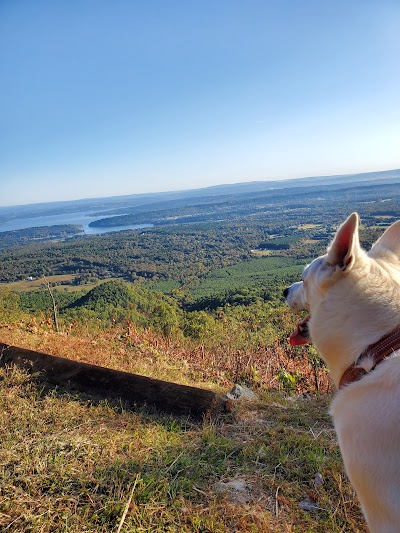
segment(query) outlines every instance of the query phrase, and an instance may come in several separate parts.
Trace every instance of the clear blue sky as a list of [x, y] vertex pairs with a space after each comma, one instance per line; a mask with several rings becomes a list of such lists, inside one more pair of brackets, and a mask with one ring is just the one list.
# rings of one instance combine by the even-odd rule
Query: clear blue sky
[[0, 0], [0, 205], [183, 189], [225, 183], [400, 168], [400, 2], [383, 0], [274, 0]]

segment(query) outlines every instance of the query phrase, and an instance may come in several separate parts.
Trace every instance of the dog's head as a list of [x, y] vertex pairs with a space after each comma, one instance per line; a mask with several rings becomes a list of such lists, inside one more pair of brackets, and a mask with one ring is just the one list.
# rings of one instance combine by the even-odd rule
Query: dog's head
[[292, 345], [303, 344], [313, 342], [322, 356], [327, 362], [341, 350], [349, 354], [365, 347], [379, 338], [384, 333], [400, 323], [400, 221], [389, 227], [368, 253], [361, 249], [359, 241], [359, 217], [357, 213], [353, 213], [338, 230], [326, 254], [316, 259], [303, 270], [302, 281], [293, 284], [284, 291], [284, 296], [289, 307], [296, 312], [307, 310], [310, 314], [299, 323], [290, 340]]

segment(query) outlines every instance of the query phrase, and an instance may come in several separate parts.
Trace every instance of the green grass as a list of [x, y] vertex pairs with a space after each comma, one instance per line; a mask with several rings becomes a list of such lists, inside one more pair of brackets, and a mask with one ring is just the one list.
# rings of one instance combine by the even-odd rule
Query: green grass
[[[87, 397], [47, 388], [34, 378], [16, 369], [4, 369], [0, 370], [0, 527], [2, 531], [25, 533], [103, 533], [117, 531], [126, 507], [127, 513], [121, 528], [122, 532], [196, 532], [227, 533], [231, 531], [249, 532], [313, 532], [366, 531], [351, 489], [345, 477], [336, 441], [327, 412], [327, 397], [289, 400], [278, 394], [263, 393], [262, 401], [236, 407], [235, 413], [227, 418], [196, 425], [185, 419], [151, 415], [145, 411], [130, 412], [121, 405], [95, 402]], [[319, 511], [312, 513], [300, 510], [297, 503], [311, 493], [320, 507]], [[240, 479], [246, 487], [244, 495], [228, 489], [221, 491], [221, 484]], [[315, 472], [320, 472], [326, 482], [318, 489], [313, 488]]]
[[295, 258], [287, 257], [273, 257], [269, 256], [245, 261], [235, 265], [214, 271], [207, 275], [193, 292], [194, 299], [206, 298], [228, 293], [232, 294], [239, 291], [256, 289], [260, 292], [265, 291], [271, 294], [271, 298], [281, 292], [281, 288], [299, 278], [300, 274], [306, 263], [304, 259], [299, 260]]

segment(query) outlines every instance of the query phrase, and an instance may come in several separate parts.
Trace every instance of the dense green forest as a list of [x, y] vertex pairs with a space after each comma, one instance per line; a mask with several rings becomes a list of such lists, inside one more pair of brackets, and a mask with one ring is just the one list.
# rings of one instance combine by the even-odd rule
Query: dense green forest
[[79, 225], [71, 224], [66, 224], [64, 225], [43, 226], [39, 227], [27, 228], [10, 231], [5, 231], [0, 233], [0, 250], [12, 247], [30, 244], [35, 241], [61, 240], [74, 235], [81, 233], [81, 228]]
[[[311, 257], [322, 250], [331, 237], [336, 226], [353, 210], [360, 211], [365, 229], [363, 238], [369, 242], [377, 236], [379, 227], [386, 225], [397, 218], [400, 195], [398, 184], [368, 185], [340, 189], [328, 187], [300, 187], [272, 193], [248, 194], [241, 198], [234, 196], [214, 198], [211, 204], [187, 206], [164, 212], [161, 205], [157, 213], [157, 220], [152, 215], [153, 211], [142, 213], [143, 219], [137, 218], [131, 222], [148, 222], [157, 224], [158, 220], [169, 220], [168, 224], [137, 231], [129, 231], [94, 236], [78, 235], [66, 241], [51, 243], [33, 243], [37, 230], [26, 246], [11, 246], [5, 232], [0, 234], [0, 282], [16, 281], [31, 276], [62, 274], [76, 274], [103, 279], [109, 277], [121, 277], [127, 280], [168, 280], [187, 285], [194, 284], [205, 275], [211, 271], [248, 260], [254, 256], [252, 250], [268, 250], [279, 256], [293, 257], [298, 259]], [[204, 214], [210, 210], [216, 211], [209, 216]], [[208, 220], [203, 222], [198, 221], [204, 215]]]
[[[243, 292], [232, 299], [232, 303], [220, 301], [220, 306], [197, 310], [190, 310], [179, 297], [168, 296], [148, 287], [119, 280], [113, 280], [104, 282], [87, 292], [71, 292], [55, 291], [54, 296], [57, 303], [57, 312], [61, 330], [68, 329], [70, 323], [86, 323], [90, 329], [109, 328], [116, 324], [132, 324], [143, 330], [149, 329], [168, 338], [173, 338], [176, 343], [190, 338], [205, 346], [211, 347], [231, 345], [235, 350], [247, 351], [273, 345], [278, 338], [285, 340], [292, 326], [290, 311], [266, 305], [263, 299], [253, 294], [251, 298]], [[0, 320], [4, 322], [17, 317], [19, 313], [28, 313], [47, 320], [50, 326], [53, 313], [52, 299], [47, 289], [25, 293], [0, 292]]]
[[251, 345], [270, 344], [287, 333], [290, 320], [281, 300], [282, 289], [296, 279], [309, 260], [325, 250], [337, 227], [351, 211], [357, 210], [362, 217], [361, 240], [368, 247], [392, 221], [397, 219], [400, 202], [400, 185], [395, 182], [375, 185], [297, 187], [237, 195], [223, 195], [207, 198], [195, 198], [134, 207], [123, 219], [119, 216], [108, 219], [109, 223], [152, 223], [155, 227], [91, 236], [78, 234], [67, 239], [54, 242], [34, 242], [38, 238], [61, 237], [79, 232], [79, 226], [43, 228], [0, 233], [0, 272], [2, 309], [52, 316], [52, 302], [48, 288], [31, 292], [10, 293], [6, 284], [32, 277], [37, 279], [55, 275], [71, 275], [54, 293], [61, 322], [79, 319], [108, 324], [128, 320], [144, 328], [151, 328], [165, 335], [196, 338], [203, 342], [214, 335], [223, 338], [231, 328], [241, 331]]

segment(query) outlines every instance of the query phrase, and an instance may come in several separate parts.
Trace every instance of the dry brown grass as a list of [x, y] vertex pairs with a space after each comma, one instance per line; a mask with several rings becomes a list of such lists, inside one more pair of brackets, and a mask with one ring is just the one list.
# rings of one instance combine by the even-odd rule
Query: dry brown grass
[[[66, 532], [71, 533], [116, 531], [134, 484], [135, 488], [122, 529], [126, 532], [245, 532], [366, 531], [356, 527], [362, 520], [348, 483], [342, 471], [340, 459], [330, 423], [326, 416], [326, 400], [285, 401], [281, 396], [266, 397], [263, 402], [240, 407], [234, 417], [211, 424], [193, 425], [189, 421], [125, 411], [122, 406], [105, 404], [95, 405], [81, 397], [42, 388], [41, 384], [16, 368], [0, 371], [0, 429], [2, 437], [0, 449], [0, 523], [1, 531], [24, 532]], [[216, 484], [234, 479], [245, 481], [246, 491], [242, 495], [229, 490], [221, 493]], [[300, 510], [297, 503], [309, 494], [318, 502], [321, 510], [311, 513]], [[313, 479], [316, 471], [322, 473], [326, 483], [318, 490], [313, 489]]]
[[[228, 344], [207, 347], [190, 340], [178, 340], [164, 337], [151, 331], [138, 329], [131, 323], [117, 324], [109, 329], [93, 328], [93, 324], [73, 323], [64, 326], [61, 335], [52, 330], [52, 322], [48, 319], [41, 321], [33, 317], [28, 322], [22, 321], [17, 324], [0, 326], [0, 342], [18, 346], [115, 369], [180, 383], [221, 389], [226, 391], [234, 382], [242, 382], [250, 384], [254, 388], [263, 388], [279, 390], [289, 389], [293, 392], [302, 393], [317, 392], [326, 393], [331, 391], [331, 382], [325, 368], [312, 365], [301, 349], [290, 349], [286, 341], [282, 343], [276, 341], [275, 346], [260, 346], [250, 351], [240, 350]], [[282, 368], [290, 375], [296, 376], [294, 385], [283, 377]]]
[[[109, 278], [105, 280], [77, 285], [73, 285], [69, 284], [79, 275], [75, 274], [64, 274], [60, 275], [46, 276], [47, 283], [55, 284], [54, 291], [71, 292], [76, 292], [84, 290], [88, 291], [89, 290], [106, 281], [109, 281], [115, 278]], [[27, 280], [5, 283], [0, 283], [0, 287], [4, 290], [19, 293], [37, 291], [46, 288], [46, 284], [45, 280], [42, 276], [41, 278], [36, 278], [31, 281]], [[63, 285], [64, 282], [68, 283]]]
[[[84, 395], [72, 395], [65, 390], [46, 388], [42, 382], [17, 369], [0, 369], [0, 530], [18, 533], [103, 533], [117, 531], [126, 507], [127, 511], [120, 532], [208, 532], [213, 533], [246, 532], [366, 532], [358, 505], [343, 470], [335, 436], [327, 412], [328, 396], [289, 397], [277, 391], [281, 383], [273, 376], [282, 363], [289, 369], [307, 371], [308, 363], [286, 352], [279, 345], [252, 355], [250, 363], [244, 354], [226, 353], [212, 353], [199, 346], [179, 344], [126, 324], [103, 331], [89, 331], [84, 324], [75, 324], [63, 335], [52, 333], [47, 322], [32, 321], [0, 327], [0, 341], [71, 358], [175, 381], [227, 390], [231, 385], [230, 375], [250, 368], [257, 358], [260, 401], [239, 405], [228, 418], [196, 425], [187, 420], [149, 414], [142, 410], [132, 413], [117, 403], [96, 403]], [[244, 493], [220, 489], [221, 483], [239, 479], [246, 487]], [[308, 496], [319, 505], [319, 511], [301, 511], [297, 503]], [[313, 481], [317, 471], [324, 477], [324, 485], [315, 489]], [[265, 387], [260, 384], [264, 376], [268, 377]]]
[[[45, 286], [45, 282], [44, 278], [36, 278], [38, 279], [20, 281], [7, 283], [2, 283], [1, 287], [9, 291], [22, 292], [28, 292], [34, 290], [43, 289]], [[56, 283], [68, 282], [72, 282], [77, 276], [74, 274], [68, 274], [64, 275], [59, 275], [49, 276], [45, 279], [51, 284]]]

